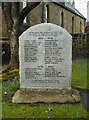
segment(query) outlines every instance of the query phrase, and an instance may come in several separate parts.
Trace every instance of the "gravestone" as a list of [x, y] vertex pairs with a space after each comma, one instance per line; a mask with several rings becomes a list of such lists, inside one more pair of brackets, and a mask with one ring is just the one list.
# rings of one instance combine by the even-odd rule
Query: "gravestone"
[[52, 24], [48, 24], [45, 23], [43, 24], [36, 25], [30, 28], [26, 31], [20, 36], [19, 49], [20, 70], [20, 80], [21, 88], [69, 88], [70, 86], [71, 73], [72, 55], [72, 38], [67, 31], [56, 25]]
[[[70, 99], [74, 100], [74, 98], [71, 98], [71, 91], [73, 92], [71, 89], [70, 91], [71, 86], [70, 84], [71, 80], [71, 76], [72, 58], [72, 38], [70, 34], [64, 29], [57, 25], [49, 23], [43, 23], [34, 26], [25, 31], [20, 37], [19, 40], [19, 51], [20, 71], [20, 90], [17, 92], [15, 97], [13, 97], [13, 102], [22, 102], [31, 103], [32, 101], [35, 102], [39, 101], [44, 102], [54, 102], [63, 101], [63, 100], [67, 102], [71, 100]], [[53, 96], [57, 95], [57, 100], [52, 99], [53, 97]], [[63, 96], [61, 95], [65, 93], [62, 100], [60, 100], [60, 96]], [[21, 97], [22, 94], [24, 94], [24, 98], [23, 96]], [[64, 98], [66, 95], [66, 101]], [[67, 95], [68, 95], [68, 99], [67, 100]], [[30, 97], [26, 97], [26, 95], [28, 96]], [[47, 97], [51, 96], [50, 97], [50, 98]], [[60, 91], [61, 89], [61, 93]]]

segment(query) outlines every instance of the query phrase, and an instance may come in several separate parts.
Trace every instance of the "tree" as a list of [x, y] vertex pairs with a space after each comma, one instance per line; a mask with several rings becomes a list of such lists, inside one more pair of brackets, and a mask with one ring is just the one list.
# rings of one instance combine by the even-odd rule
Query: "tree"
[[10, 67], [17, 68], [18, 66], [19, 61], [18, 58], [18, 52], [19, 42], [18, 37], [20, 36], [21, 32], [21, 26], [23, 25], [23, 21], [24, 19], [30, 11], [34, 9], [36, 6], [40, 4], [40, 2], [32, 2], [28, 3], [26, 7], [21, 10], [20, 9], [20, 2], [2, 2], [2, 9], [4, 14], [7, 27], [8, 37], [8, 38], [10, 41], [10, 45], [11, 57], [10, 62], [8, 66], [8, 68], [12, 68]]

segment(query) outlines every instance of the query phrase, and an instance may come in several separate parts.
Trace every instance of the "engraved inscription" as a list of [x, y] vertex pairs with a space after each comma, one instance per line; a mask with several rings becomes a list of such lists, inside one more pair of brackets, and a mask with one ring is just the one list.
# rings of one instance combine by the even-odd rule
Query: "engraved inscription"
[[71, 71], [71, 56], [72, 49], [71, 51], [72, 41], [71, 36], [62, 28], [56, 25], [48, 23], [49, 24], [44, 23], [32, 27], [28, 29], [25, 33], [21, 35], [20, 40], [20, 56], [19, 58], [21, 62], [20, 63], [20, 68], [21, 84], [21, 88], [31, 87], [50, 88], [48, 87], [55, 88], [68, 88], [70, 87]]
[[60, 55], [61, 53], [63, 48], [59, 46], [58, 42], [59, 41], [54, 39], [56, 38], [50, 37], [49, 36], [47, 40], [45, 40], [45, 64], [58, 64], [58, 63], [63, 61], [65, 59], [61, 58], [60, 59]]
[[37, 57], [37, 51], [38, 53], [37, 48], [36, 40], [31, 41], [27, 40], [23, 41], [25, 42], [24, 45], [24, 55], [25, 53], [24, 61], [27, 62], [36, 62], [38, 60]]
[[57, 77], [65, 77], [65, 75], [62, 75], [61, 71], [57, 71], [56, 68], [55, 68], [52, 66], [47, 66], [49, 67], [45, 68], [45, 77], [54, 77], [54, 79]]

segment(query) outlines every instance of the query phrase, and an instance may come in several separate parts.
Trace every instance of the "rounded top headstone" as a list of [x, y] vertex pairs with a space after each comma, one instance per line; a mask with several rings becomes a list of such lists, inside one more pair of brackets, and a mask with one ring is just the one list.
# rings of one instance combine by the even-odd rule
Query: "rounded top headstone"
[[64, 29], [57, 25], [49, 23], [44, 23], [40, 24], [33, 26], [25, 31], [20, 37], [19, 40], [19, 52], [20, 70], [20, 87], [23, 88], [70, 88], [71, 73], [72, 57], [72, 38], [70, 34]]
[[22, 34], [20, 37], [23, 35], [24, 37], [24, 34], [30, 31], [41, 31], [39, 32], [46, 31], [44, 32], [49, 31], [51, 31], [49, 30], [54, 31], [60, 31], [69, 36], [72, 37], [67, 31], [68, 30], [66, 30], [58, 25], [51, 23], [40, 23], [42, 24], [38, 24], [33, 26], [29, 28], [24, 32]]

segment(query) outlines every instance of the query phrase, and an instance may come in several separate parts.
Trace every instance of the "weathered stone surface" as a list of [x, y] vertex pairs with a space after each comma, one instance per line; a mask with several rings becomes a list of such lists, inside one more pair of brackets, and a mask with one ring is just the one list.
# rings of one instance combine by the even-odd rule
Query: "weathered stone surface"
[[14, 96], [12, 100], [12, 102], [17, 103], [75, 103], [80, 101], [80, 96], [78, 91], [73, 89], [60, 89], [62, 90], [58, 89], [38, 89], [40, 90], [36, 89], [21, 89], [17, 91]]
[[71, 74], [72, 56], [72, 38], [70, 34], [64, 29], [57, 25], [49, 23], [43, 23], [34, 26], [25, 31], [20, 37], [19, 48], [20, 69], [20, 88], [70, 88]]

